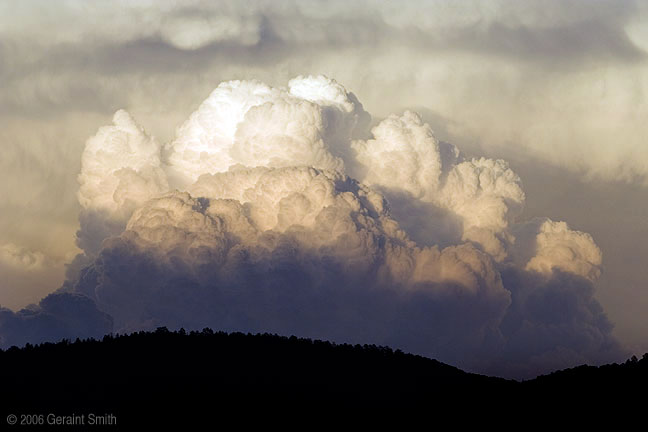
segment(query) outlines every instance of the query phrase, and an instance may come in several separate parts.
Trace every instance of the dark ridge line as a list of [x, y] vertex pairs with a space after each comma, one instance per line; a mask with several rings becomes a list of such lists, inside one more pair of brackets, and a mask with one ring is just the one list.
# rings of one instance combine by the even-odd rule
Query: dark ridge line
[[521, 382], [465, 372], [458, 368], [432, 359], [383, 346], [339, 343], [265, 333], [215, 332], [207, 327], [201, 331], [169, 330], [163, 327], [152, 332], [140, 331], [127, 334], [109, 334], [100, 339], [91, 338], [32, 344], [0, 350], [0, 388], [5, 400], [0, 406], [0, 422], [8, 415], [19, 413], [113, 413], [122, 423], [144, 425], [174, 423], [185, 424], [189, 418], [200, 422], [202, 414], [217, 411], [223, 417], [248, 418], [251, 411], [280, 417], [287, 412], [312, 413], [325, 416], [340, 412], [380, 411], [386, 415], [396, 409], [414, 409], [425, 413], [433, 409], [436, 416], [466, 419], [467, 409], [487, 414], [502, 407], [536, 415], [540, 407], [552, 413], [578, 413], [574, 407], [611, 407], [645, 400], [634, 396], [636, 390], [643, 393], [648, 385], [648, 353], [638, 360], [635, 356], [623, 363], [600, 366], [577, 366]]
[[[532, 379], [522, 380], [509, 379], [464, 371], [459, 368], [425, 356], [410, 353], [384, 345], [340, 343], [332, 341], [302, 337], [280, 335], [276, 333], [262, 332], [254, 333], [215, 331], [207, 327], [203, 328], [202, 331], [192, 330], [188, 332], [183, 328], [176, 330], [170, 330], [166, 327], [159, 327], [154, 331], [136, 331], [128, 333], [109, 333], [100, 338], [77, 338], [73, 341], [67, 337], [55, 342], [44, 342], [36, 344], [26, 343], [23, 347], [13, 346], [0, 350], [0, 362], [3, 358], [3, 354], [14, 354], [45, 350], [58, 350], [70, 346], [93, 345], [126, 339], [155, 336], [178, 337], [187, 337], [191, 338], [200, 337], [262, 339], [269, 339], [284, 343], [288, 342], [314, 346], [320, 345], [332, 349], [354, 350], [361, 352], [379, 353], [385, 356], [402, 356], [415, 360], [429, 362], [459, 372], [469, 375], [511, 382], [526, 383], [545, 380], [572, 373], [589, 373], [596, 370], [612, 370], [616, 368], [643, 367], [648, 367], [648, 353], [644, 353], [640, 360], [634, 355], [622, 363], [613, 363], [596, 366], [585, 364], [563, 369], [540, 375]], [[0, 376], [5, 372], [0, 368]]]

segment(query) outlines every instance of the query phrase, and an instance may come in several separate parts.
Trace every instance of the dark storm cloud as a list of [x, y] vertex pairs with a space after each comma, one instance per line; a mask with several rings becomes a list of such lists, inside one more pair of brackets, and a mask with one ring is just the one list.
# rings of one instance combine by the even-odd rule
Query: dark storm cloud
[[513, 375], [520, 374], [525, 375], [529, 371], [546, 373], [559, 368], [563, 368], [566, 364], [603, 363], [616, 361], [621, 351], [618, 341], [611, 334], [613, 327], [598, 301], [594, 297], [594, 287], [591, 281], [557, 270], [549, 279], [533, 272], [523, 272], [511, 268], [501, 272], [504, 283], [512, 292], [512, 303], [500, 326], [500, 330], [506, 343], [501, 347], [501, 363], [495, 361], [485, 369], [495, 374], [509, 373]]
[[437, 287], [403, 292], [385, 284], [376, 275], [352, 273], [333, 257], [310, 256], [295, 250], [296, 244], [278, 248], [261, 262], [241, 261], [225, 275], [207, 265], [200, 271], [178, 259], [161, 260], [154, 252], [140, 249], [126, 235], [111, 241], [92, 265], [84, 270], [73, 289], [94, 299], [114, 317], [116, 329], [132, 330], [163, 325], [199, 329], [205, 326], [232, 331], [272, 332], [354, 343], [368, 342], [388, 345], [436, 358], [472, 370], [510, 377], [528, 377], [581, 363], [603, 363], [617, 360], [625, 353], [611, 333], [612, 326], [599, 303], [595, 300], [593, 283], [583, 277], [558, 271], [549, 277], [535, 272], [509, 268], [502, 270], [503, 286], [510, 292], [511, 306], [467, 293], [462, 286], [446, 282]]
[[21, 346], [27, 343], [39, 343], [49, 341], [55, 341], [65, 338], [69, 339], [93, 337], [97, 338], [112, 331], [112, 320], [110, 316], [98, 310], [92, 300], [82, 295], [69, 293], [54, 293], [41, 300], [39, 304], [14, 312], [0, 307], [0, 345], [5, 348], [15, 345]]

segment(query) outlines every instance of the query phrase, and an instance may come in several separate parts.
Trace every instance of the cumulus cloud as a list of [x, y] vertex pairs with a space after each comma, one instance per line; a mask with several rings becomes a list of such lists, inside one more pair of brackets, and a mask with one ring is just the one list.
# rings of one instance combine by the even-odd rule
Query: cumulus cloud
[[[437, 141], [431, 128], [417, 114], [407, 111], [401, 117], [391, 115], [372, 130], [373, 140], [353, 142], [353, 147], [356, 152], [359, 165], [355, 176], [368, 184], [383, 190], [386, 195], [395, 194], [400, 196], [409, 195], [413, 199], [439, 207], [460, 220], [462, 227], [461, 240], [471, 240], [479, 244], [490, 254], [498, 260], [506, 258], [506, 243], [512, 240], [506, 232], [509, 224], [521, 210], [525, 197], [520, 184], [520, 179], [502, 160], [480, 159], [465, 160], [455, 146]], [[411, 203], [405, 211], [413, 211]]]
[[0, 345], [6, 347], [28, 343], [38, 343], [63, 339], [85, 338], [92, 337], [97, 338], [112, 331], [112, 320], [110, 316], [98, 310], [93, 301], [83, 295], [68, 293], [56, 293], [49, 295], [41, 300], [38, 305], [32, 305], [17, 312], [0, 307]]
[[[505, 159], [524, 182], [526, 218], [548, 215], [591, 233], [607, 256], [597, 295], [616, 324], [615, 333], [627, 343], [640, 345], [637, 355], [646, 350], [643, 311], [648, 305], [648, 291], [644, 287], [645, 269], [635, 258], [647, 252], [643, 242], [648, 226], [640, 216], [646, 213], [646, 97], [647, 6], [634, 0], [554, 0], [484, 1], [421, 0], [398, 4], [388, 1], [232, 1], [206, 2], [202, 0], [110, 3], [92, 0], [57, 2], [35, 0], [18, 4], [0, 1], [0, 141], [2, 145], [0, 195], [0, 228], [3, 243], [13, 243], [55, 258], [60, 270], [42, 278], [57, 286], [63, 281], [63, 259], [80, 248], [96, 256], [104, 238], [121, 233], [128, 217], [118, 223], [84, 209], [81, 231], [93, 231], [74, 240], [79, 223], [76, 179], [84, 143], [119, 108], [124, 107], [164, 144], [173, 141], [174, 131], [220, 81], [257, 79], [281, 87], [298, 74], [326, 73], [353, 90], [376, 121], [407, 109], [419, 112], [441, 142], [453, 142], [470, 156]], [[446, 247], [468, 238], [505, 260], [511, 259], [510, 240], [489, 228], [466, 234], [462, 219], [440, 206], [381, 190], [388, 198], [392, 213], [416, 243]], [[23, 272], [6, 269], [1, 303], [17, 309], [37, 300], [22, 295], [30, 291]], [[343, 160], [348, 174], [359, 175], [350, 164], [355, 158], [331, 152]], [[360, 131], [354, 140], [370, 138]]]
[[[578, 275], [592, 281], [597, 280], [601, 273], [602, 253], [592, 238], [588, 233], [571, 230], [565, 222], [558, 222], [539, 218], [525, 224], [521, 224], [515, 228], [521, 237], [519, 248], [532, 247], [531, 255], [525, 266], [526, 269], [548, 274], [558, 270]], [[528, 251], [525, 255], [529, 257]]]
[[114, 125], [100, 128], [96, 135], [87, 140], [82, 157], [82, 165], [78, 180], [80, 185], [78, 195], [79, 201], [83, 208], [91, 210], [104, 210], [123, 218], [122, 212], [127, 212], [168, 188], [165, 175], [160, 166], [160, 146], [153, 137], [148, 136], [145, 132], [125, 110], [116, 111], [113, 120]]
[[611, 334], [612, 325], [598, 302], [594, 297], [594, 286], [588, 279], [569, 272], [556, 270], [549, 274], [522, 271], [518, 268], [510, 267], [502, 271], [503, 284], [511, 291], [512, 302], [499, 328], [506, 343], [501, 348], [497, 355], [500, 359], [483, 366], [483, 370], [494, 374], [514, 376], [526, 376], [531, 371], [546, 373], [573, 365], [596, 363], [600, 364], [619, 361], [620, 350], [618, 342]]
[[226, 171], [232, 165], [284, 167], [304, 164], [324, 169], [343, 170], [344, 163], [340, 156], [346, 156], [349, 148], [344, 146], [354, 134], [356, 127], [367, 122], [368, 115], [354, 96], [333, 80], [321, 77], [299, 77], [290, 81], [288, 89], [273, 88], [263, 83], [255, 81], [232, 81], [223, 83], [213, 92], [178, 130], [176, 139], [165, 148], [172, 175], [178, 185], [185, 186], [196, 180], [201, 173]]
[[78, 177], [79, 185], [78, 198], [83, 210], [80, 217], [81, 228], [77, 234], [77, 245], [87, 253], [93, 254], [97, 251], [103, 239], [120, 233], [125, 223], [135, 209], [149, 199], [167, 190], [168, 186], [166, 174], [161, 167], [160, 152], [161, 148], [154, 137], [149, 136], [134, 120], [128, 112], [120, 110], [113, 115], [113, 126], [106, 126], [99, 129], [97, 134], [87, 140], [81, 159], [81, 171]]
[[[337, 82], [323, 76], [300, 76], [277, 88], [257, 81], [231, 81], [220, 84], [189, 118], [167, 145], [160, 145], [124, 111], [116, 112], [112, 126], [103, 127], [85, 143], [78, 198], [83, 208], [78, 239], [85, 252], [69, 267], [68, 280], [60, 292], [42, 301], [35, 314], [6, 312], [3, 341], [39, 340], [41, 320], [61, 320], [69, 310], [71, 320], [57, 325], [62, 335], [73, 331], [73, 326], [88, 318], [92, 335], [106, 329], [105, 312], [117, 332], [164, 325], [276, 332], [344, 341], [386, 343], [479, 371], [493, 370], [505, 375], [526, 376], [582, 358], [598, 361], [618, 354], [609, 322], [592, 296], [592, 283], [600, 272], [601, 254], [589, 234], [570, 230], [565, 223], [546, 220], [521, 223], [517, 220], [525, 200], [519, 177], [501, 160], [465, 157], [455, 146], [438, 140], [429, 125], [413, 112], [389, 116], [368, 132], [369, 116], [356, 97]], [[525, 335], [542, 335], [541, 345], [525, 343]], [[549, 306], [564, 301], [574, 305], [557, 312]], [[562, 355], [567, 348], [573, 356]]]
[[[101, 309], [111, 313], [116, 327], [130, 329], [166, 323], [196, 327], [207, 325], [229, 329], [290, 333], [352, 341], [388, 341], [420, 351], [422, 340], [430, 340], [430, 347], [439, 345], [454, 321], [478, 304], [484, 307], [453, 333], [462, 350], [479, 347], [487, 335], [494, 332], [511, 300], [490, 258], [470, 245], [453, 246], [445, 249], [415, 247], [386, 211], [382, 197], [339, 173], [292, 167], [279, 169], [256, 168], [201, 177], [200, 188], [208, 198], [194, 198], [186, 192], [172, 192], [150, 202], [135, 213], [122, 236], [107, 241], [96, 263], [86, 271], [94, 275], [82, 277], [74, 289], [93, 297]], [[418, 329], [416, 337], [404, 333], [407, 311], [416, 308], [417, 302], [427, 302], [446, 309], [445, 316], [429, 317], [439, 325]], [[438, 355], [458, 361], [456, 353], [439, 349]], [[250, 186], [236, 181], [236, 177], [258, 179]], [[403, 343], [403, 337], [415, 339], [416, 344]], [[384, 314], [391, 316], [387, 321], [378, 318]], [[392, 329], [391, 320], [402, 322]], [[173, 306], [167, 301], [178, 302], [180, 306]]]

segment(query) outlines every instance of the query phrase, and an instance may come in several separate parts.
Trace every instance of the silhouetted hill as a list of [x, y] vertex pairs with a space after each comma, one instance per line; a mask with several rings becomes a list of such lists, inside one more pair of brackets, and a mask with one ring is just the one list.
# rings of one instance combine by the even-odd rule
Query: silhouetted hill
[[215, 333], [207, 329], [200, 332], [170, 332], [162, 328], [152, 333], [141, 332], [122, 336], [105, 336], [102, 341], [88, 340], [12, 348], [0, 352], [0, 377], [4, 403], [2, 407], [3, 421], [7, 414], [53, 413], [64, 415], [95, 413], [115, 415], [123, 425], [135, 422], [149, 424], [204, 419], [214, 415], [246, 415], [252, 412], [279, 413], [330, 410], [334, 411], [415, 407], [431, 409], [440, 414], [502, 405], [528, 407], [531, 402], [550, 396], [553, 402], [576, 396], [585, 398], [590, 391], [611, 388], [621, 391], [623, 386], [643, 386], [647, 382], [648, 358], [630, 360], [624, 364], [599, 367], [582, 367], [561, 371], [523, 383], [468, 373], [434, 360], [372, 345], [338, 345], [327, 342], [265, 334], [261, 335]]
[[598, 393], [604, 390], [614, 393], [617, 397], [637, 391], [643, 394], [648, 383], [648, 352], [640, 360], [635, 356], [620, 364], [609, 364], [596, 367], [585, 365], [553, 372], [522, 383], [523, 388], [540, 392], [560, 388], [561, 386], [568, 387], [567, 392], [576, 392], [580, 394], [589, 394]]

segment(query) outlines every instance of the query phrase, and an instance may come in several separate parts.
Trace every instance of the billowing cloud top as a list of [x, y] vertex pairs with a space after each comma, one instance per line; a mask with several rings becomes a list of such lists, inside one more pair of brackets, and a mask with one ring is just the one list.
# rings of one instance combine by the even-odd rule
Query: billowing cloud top
[[95, 136], [88, 140], [82, 157], [82, 168], [79, 177], [80, 186], [78, 195], [80, 204], [86, 209], [103, 210], [114, 212], [131, 209], [141, 204], [150, 198], [168, 189], [166, 176], [160, 168], [160, 145], [139, 126], [127, 111], [121, 110], [116, 112], [113, 118], [113, 126], [102, 127]]
[[179, 186], [184, 186], [196, 180], [200, 174], [225, 171], [233, 165], [281, 167], [303, 165], [324, 169], [343, 170], [344, 163], [340, 156], [348, 155], [348, 143], [359, 123], [368, 116], [354, 97], [335, 81], [321, 77], [299, 77], [289, 81], [289, 89], [277, 89], [256, 81], [235, 81], [223, 83], [214, 91], [178, 130], [177, 137], [166, 149], [173, 179]]
[[[522, 376], [581, 360], [602, 361], [619, 353], [609, 323], [592, 295], [592, 282], [600, 274], [601, 254], [591, 236], [550, 220], [517, 222], [525, 198], [519, 177], [501, 160], [464, 157], [455, 146], [439, 141], [428, 124], [412, 111], [387, 117], [369, 131], [369, 117], [356, 97], [334, 80], [321, 76], [299, 76], [280, 89], [257, 81], [231, 81], [220, 84], [163, 147], [124, 111], [116, 112], [112, 126], [103, 127], [87, 141], [79, 177], [79, 200], [84, 208], [78, 244], [86, 250], [63, 289], [34, 307], [22, 328], [22, 315], [0, 314], [0, 342], [39, 339], [30, 323], [43, 314], [69, 331], [70, 315], [81, 311], [99, 333], [109, 321], [117, 332], [160, 325], [193, 327], [210, 326], [229, 330], [270, 331], [344, 341], [386, 343], [477, 370]], [[564, 301], [579, 307], [556, 309], [552, 305]], [[54, 309], [52, 305], [72, 301], [75, 307]]]
[[597, 279], [600, 275], [600, 268], [602, 261], [602, 253], [594, 243], [592, 237], [586, 233], [570, 230], [565, 222], [554, 222], [548, 219], [540, 225], [536, 239], [536, 253], [527, 263], [526, 268], [540, 272], [550, 272], [555, 268], [583, 276], [591, 280]]
[[506, 258], [505, 246], [502, 242], [509, 224], [520, 211], [525, 197], [520, 185], [520, 180], [504, 161], [481, 158], [465, 161], [456, 147], [446, 143], [439, 143], [428, 124], [424, 124], [418, 114], [406, 112], [401, 116], [390, 116], [372, 129], [373, 139], [353, 142], [353, 147], [357, 155], [358, 166], [355, 176], [368, 184], [381, 189], [385, 194], [404, 193], [422, 202], [430, 203], [445, 210], [459, 218], [463, 227], [462, 239], [476, 241], [498, 260]]

